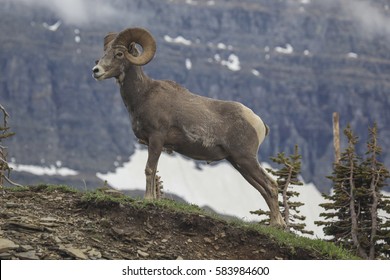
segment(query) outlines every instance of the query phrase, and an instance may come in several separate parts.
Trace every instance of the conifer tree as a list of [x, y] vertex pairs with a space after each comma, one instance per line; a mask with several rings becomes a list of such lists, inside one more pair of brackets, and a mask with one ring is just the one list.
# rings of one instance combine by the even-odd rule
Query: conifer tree
[[344, 131], [344, 133], [348, 140], [348, 146], [341, 156], [339, 162], [335, 163], [332, 176], [328, 177], [333, 181], [333, 194], [329, 195], [322, 195], [325, 199], [331, 201], [320, 205], [327, 211], [319, 215], [326, 220], [314, 222], [318, 225], [323, 225], [324, 234], [332, 237], [331, 241], [336, 243], [352, 251], [356, 251], [359, 256], [366, 259], [373, 259], [381, 256], [385, 256], [386, 248], [390, 242], [384, 240], [389, 233], [389, 227], [388, 222], [384, 219], [379, 218], [378, 213], [380, 209], [384, 211], [388, 202], [383, 197], [380, 191], [385, 185], [389, 174], [384, 165], [377, 160], [381, 150], [377, 143], [377, 131], [376, 124], [370, 131], [370, 139], [368, 143], [367, 158], [363, 161], [356, 153], [355, 149], [358, 139], [353, 133], [349, 125]]
[[[388, 258], [390, 257], [390, 219], [385, 217], [390, 217], [390, 203], [387, 197], [386, 197], [380, 192], [386, 185], [386, 181], [390, 176], [389, 172], [383, 163], [378, 160], [378, 158], [381, 154], [382, 148], [378, 145], [377, 126], [376, 122], [373, 127], [368, 129], [370, 136], [367, 145], [366, 159], [362, 163], [362, 174], [364, 186], [367, 194], [367, 211], [366, 216], [362, 219], [364, 223], [363, 230], [364, 228], [367, 238], [365, 246], [370, 260], [382, 255]], [[383, 216], [379, 216], [379, 210], [388, 215]], [[377, 241], [382, 240], [381, 243]]]
[[19, 186], [19, 185], [11, 181], [9, 178], [10, 173], [11, 169], [8, 164], [7, 159], [7, 151], [6, 147], [2, 145], [2, 141], [5, 139], [10, 137], [14, 135], [15, 133], [9, 131], [10, 127], [8, 125], [8, 121], [9, 115], [3, 106], [0, 103], [0, 111], [2, 115], [2, 122], [0, 122], [0, 186], [2, 186], [4, 181], [4, 180], [11, 184]]
[[[305, 204], [298, 201], [293, 201], [290, 199], [300, 196], [298, 192], [292, 190], [293, 186], [302, 186], [303, 184], [298, 177], [301, 171], [301, 156], [298, 152], [298, 146], [296, 145], [293, 154], [288, 157], [286, 157], [284, 153], [280, 153], [275, 157], [271, 157], [271, 160], [283, 166], [278, 170], [267, 169], [267, 171], [276, 176], [279, 189], [279, 193], [282, 197], [282, 202], [279, 201], [279, 205], [282, 211], [281, 211], [288, 230], [292, 230], [306, 234], [312, 235], [314, 233], [305, 229], [306, 224], [302, 222], [307, 218], [300, 214], [299, 207]], [[250, 213], [261, 215], [269, 215], [268, 211], [258, 210]], [[269, 219], [264, 219], [259, 223], [265, 224], [269, 223]]]

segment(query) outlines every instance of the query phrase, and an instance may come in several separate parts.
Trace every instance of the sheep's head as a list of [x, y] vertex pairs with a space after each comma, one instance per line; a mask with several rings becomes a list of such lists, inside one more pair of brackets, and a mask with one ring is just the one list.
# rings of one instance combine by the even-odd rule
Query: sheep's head
[[[104, 54], [102, 58], [96, 62], [96, 66], [92, 68], [94, 78], [98, 80], [108, 79], [113, 77], [118, 78], [126, 69], [132, 65], [141, 66], [146, 64], [152, 60], [156, 51], [156, 43], [152, 35], [147, 30], [140, 28], [130, 28], [118, 33], [108, 33], [104, 39]], [[136, 44], [140, 45], [144, 51], [141, 52], [136, 49]]]

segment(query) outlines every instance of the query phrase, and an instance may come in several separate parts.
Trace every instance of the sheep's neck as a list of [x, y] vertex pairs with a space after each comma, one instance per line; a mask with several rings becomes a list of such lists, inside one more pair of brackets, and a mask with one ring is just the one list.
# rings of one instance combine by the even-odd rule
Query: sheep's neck
[[143, 101], [146, 97], [145, 94], [150, 84], [151, 79], [143, 72], [142, 67], [138, 66], [133, 66], [126, 72], [122, 74], [123, 76], [118, 79], [120, 85], [120, 89], [121, 95], [125, 104], [125, 105], [130, 113], [133, 114], [136, 109], [139, 108]]

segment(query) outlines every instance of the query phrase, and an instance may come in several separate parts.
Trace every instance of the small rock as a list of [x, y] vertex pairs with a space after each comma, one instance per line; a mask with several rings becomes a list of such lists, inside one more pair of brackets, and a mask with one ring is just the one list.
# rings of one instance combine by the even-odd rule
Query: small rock
[[72, 257], [74, 257], [78, 259], [86, 260], [88, 259], [86, 255], [79, 249], [72, 247], [66, 247], [62, 245], [60, 245], [59, 249], [65, 253]]
[[187, 240], [188, 243], [192, 243], [193, 242], [190, 238], [188, 239]]
[[19, 231], [25, 232], [34, 231], [41, 231], [41, 232], [45, 231], [45, 228], [43, 227], [32, 224], [20, 222], [9, 222], [5, 224], [5, 228], [14, 230]]
[[139, 249], [141, 251], [145, 252], [149, 249], [146, 247], [137, 247], [137, 249]]
[[125, 234], [125, 231], [122, 229], [115, 227], [113, 227], [111, 228], [113, 232], [117, 235], [121, 236]]
[[207, 243], [212, 243], [212, 240], [210, 238], [206, 237], [205, 236], [204, 241]]
[[50, 217], [45, 217], [40, 219], [41, 222], [50, 222], [48, 223], [52, 222], [56, 222], [59, 220], [53, 217], [48, 216]]
[[13, 202], [8, 202], [6, 203], [5, 204], [6, 208], [17, 208], [18, 206], [18, 204]]
[[175, 259], [178, 260], [184, 260], [183, 257], [179, 256]]
[[37, 256], [35, 251], [26, 251], [28, 252], [24, 252], [16, 253], [15, 255], [16, 257], [22, 260], [39, 260], [39, 257]]
[[140, 255], [140, 256], [145, 258], [149, 256], [149, 254], [140, 250], [137, 250], [137, 254]]
[[162, 239], [161, 242], [164, 243], [168, 242], [168, 240], [166, 239]]
[[40, 225], [46, 227], [58, 227], [59, 225], [57, 223], [45, 222], [40, 222]]
[[2, 253], [0, 253], [0, 260], [9, 260], [13, 257], [12, 256], [10, 253], [6, 252]]
[[92, 249], [87, 252], [87, 253], [90, 257], [94, 259], [98, 259], [102, 258], [102, 256], [101, 252], [93, 248]]
[[20, 245], [20, 247], [24, 252], [33, 250], [34, 248], [30, 245]]
[[275, 260], [285, 260], [281, 257], [275, 256]]
[[8, 239], [0, 238], [0, 253], [6, 252], [20, 247], [16, 244], [12, 241]]
[[54, 238], [53, 238], [56, 243], [62, 243], [62, 241], [58, 236], [54, 236]]

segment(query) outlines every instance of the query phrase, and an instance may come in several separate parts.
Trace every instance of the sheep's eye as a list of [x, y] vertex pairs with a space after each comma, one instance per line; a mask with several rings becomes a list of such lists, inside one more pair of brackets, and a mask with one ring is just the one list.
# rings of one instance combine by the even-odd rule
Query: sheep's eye
[[119, 58], [122, 58], [124, 54], [122, 53], [124, 52], [118, 52], [118, 54], [117, 52], [115, 56]]

